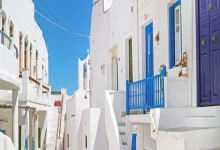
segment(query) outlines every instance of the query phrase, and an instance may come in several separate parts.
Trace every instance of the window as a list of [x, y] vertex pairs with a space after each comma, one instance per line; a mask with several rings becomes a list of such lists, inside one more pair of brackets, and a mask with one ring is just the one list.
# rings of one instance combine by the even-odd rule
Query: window
[[170, 43], [170, 68], [174, 67], [175, 66], [180, 62], [182, 55], [182, 44], [181, 40], [182, 36], [181, 29], [182, 28], [181, 25], [182, 25], [181, 20], [181, 0], [178, 0], [177, 2], [172, 5], [169, 9], [169, 22], [170, 38], [169, 37]]
[[13, 37], [14, 31], [14, 25], [12, 21], [10, 21], [9, 32], [9, 36], [12, 37]]
[[24, 68], [27, 68], [27, 52], [28, 42], [25, 42], [24, 55]]
[[23, 37], [22, 39], [22, 35], [20, 32], [19, 41], [19, 73], [22, 74], [22, 65], [23, 67], [22, 62], [23, 62], [22, 57], [23, 53], [22, 49], [22, 45], [23, 45], [22, 41]]
[[38, 148], [41, 148], [41, 128], [38, 128]]
[[19, 143], [19, 150], [21, 150], [21, 126], [19, 126], [19, 141], [18, 139]]
[[30, 59], [29, 64], [30, 62], [29, 66], [30, 64], [30, 75], [32, 78], [32, 43], [30, 46]]
[[86, 62], [83, 66], [83, 89], [86, 90], [87, 90], [87, 66]]
[[36, 79], [38, 79], [38, 50], [36, 50], [36, 68], [35, 66], [36, 70]]
[[87, 150], [87, 135], [85, 135], [85, 147]]
[[129, 48], [128, 46], [129, 52], [129, 81], [130, 83], [133, 82], [133, 66], [132, 61], [133, 63], [132, 56], [132, 38], [128, 40], [128, 44]]
[[67, 134], [67, 145], [69, 148], [69, 134]]

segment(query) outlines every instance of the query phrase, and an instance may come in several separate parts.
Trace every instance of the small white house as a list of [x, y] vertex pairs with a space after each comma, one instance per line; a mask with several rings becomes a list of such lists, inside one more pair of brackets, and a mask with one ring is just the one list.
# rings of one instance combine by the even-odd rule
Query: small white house
[[219, 27], [218, 22], [218, 11], [219, 3], [215, 1], [188, 0], [99, 0], [93, 0], [93, 7], [90, 41], [91, 57], [91, 107], [104, 109], [105, 113], [105, 127], [110, 150], [131, 150], [140, 150], [144, 149], [159, 150], [204, 150], [220, 148], [219, 139], [220, 127], [219, 117], [220, 104], [218, 80], [219, 67], [217, 59], [219, 46], [217, 40]]

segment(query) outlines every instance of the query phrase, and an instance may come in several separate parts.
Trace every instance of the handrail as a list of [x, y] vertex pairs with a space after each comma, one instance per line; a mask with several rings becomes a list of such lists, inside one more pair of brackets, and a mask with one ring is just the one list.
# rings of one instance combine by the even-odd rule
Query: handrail
[[[4, 37], [9, 41], [9, 45], [5, 45], [9, 50], [11, 49], [12, 41], [12, 40], [4, 31], [0, 30], [0, 34], [2, 34], [2, 38], [4, 38]], [[16, 45], [14, 44], [13, 46], [16, 52], [16, 57], [18, 60], [18, 49]], [[3, 44], [4, 45], [4, 43], [0, 43]]]
[[135, 110], [139, 109], [143, 110], [143, 113], [145, 113], [145, 109], [161, 108], [164, 107], [164, 82], [164, 78], [166, 75], [166, 68], [164, 65], [161, 74], [156, 75], [152, 77], [151, 77], [141, 80], [131, 83], [129, 83], [127, 79], [126, 84], [126, 115], [128, 115], [130, 114], [130, 110]]
[[[40, 85], [40, 82], [32, 77], [30, 76], [29, 75], [29, 80], [35, 83], [35, 84]], [[49, 87], [48, 87], [44, 85], [41, 86], [48, 91], [49, 91]], [[21, 75], [20, 73], [19, 78], [22, 78], [22, 74]]]

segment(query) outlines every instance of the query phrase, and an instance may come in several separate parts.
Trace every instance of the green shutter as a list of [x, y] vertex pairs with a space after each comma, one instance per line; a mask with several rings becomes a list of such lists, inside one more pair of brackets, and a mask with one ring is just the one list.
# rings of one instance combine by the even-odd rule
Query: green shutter
[[19, 126], [19, 150], [21, 150], [21, 126]]
[[38, 148], [41, 148], [41, 128], [38, 128]]
[[133, 71], [132, 58], [132, 39], [129, 39], [129, 81], [130, 83], [133, 82]]

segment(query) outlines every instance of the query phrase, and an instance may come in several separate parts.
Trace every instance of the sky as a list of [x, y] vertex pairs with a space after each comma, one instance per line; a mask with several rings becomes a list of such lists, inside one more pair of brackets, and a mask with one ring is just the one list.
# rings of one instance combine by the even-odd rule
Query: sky
[[[87, 51], [89, 48], [89, 38], [83, 38], [66, 31], [65, 31], [49, 22], [41, 16], [35, 12], [35, 18], [42, 31], [48, 48], [49, 58], [49, 82], [51, 85], [53, 90], [59, 91], [62, 88], [67, 88], [68, 95], [72, 95], [76, 91], [78, 87], [78, 58], [85, 59], [87, 55]], [[84, 34], [89, 34], [91, 22], [92, 0], [32, 0], [35, 4], [35, 8], [44, 15], [52, 20], [58, 24], [75, 32], [78, 32]], [[74, 38], [76, 39], [69, 39]]]

